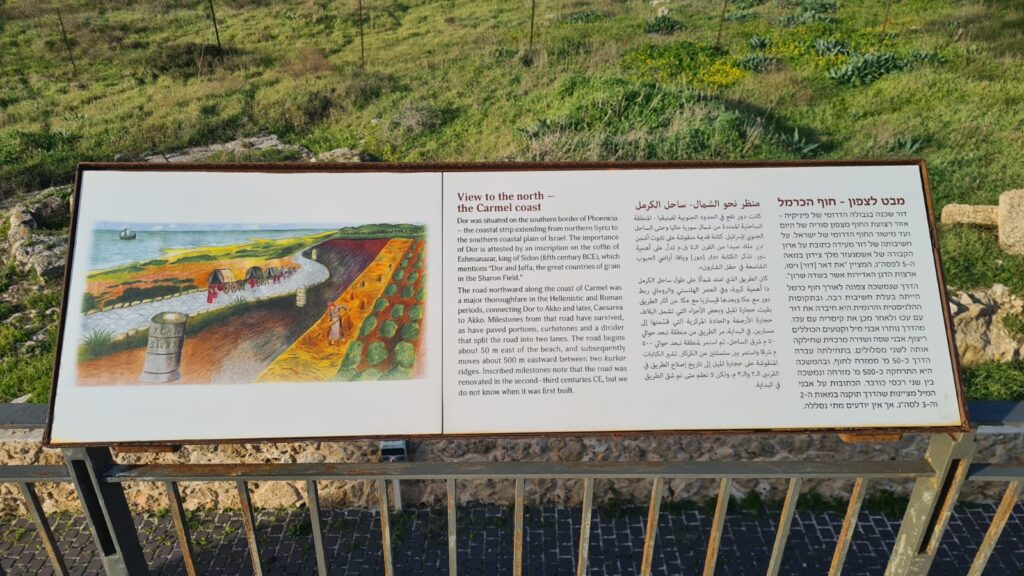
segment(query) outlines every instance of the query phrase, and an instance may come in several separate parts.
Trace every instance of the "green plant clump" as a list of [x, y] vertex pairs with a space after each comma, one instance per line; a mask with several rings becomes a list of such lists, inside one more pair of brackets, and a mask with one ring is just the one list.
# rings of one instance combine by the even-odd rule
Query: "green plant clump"
[[656, 34], [667, 35], [672, 34], [682, 29], [682, 23], [678, 20], [667, 15], [660, 15], [645, 25], [645, 31], [649, 34]]
[[400, 335], [402, 340], [409, 341], [413, 341], [419, 338], [420, 334], [420, 330], [418, 325], [413, 323], [409, 323], [402, 327]]
[[415, 347], [408, 342], [402, 341], [395, 346], [394, 353], [394, 358], [398, 365], [405, 368], [411, 368], [416, 360], [416, 354]]
[[364, 320], [361, 328], [360, 335], [364, 337], [368, 336], [372, 334], [377, 325], [377, 320], [375, 316], [371, 315]]
[[841, 84], [846, 84], [856, 86], [865, 86], [873, 83], [885, 75], [902, 70], [906, 66], [904, 62], [892, 53], [886, 52], [882, 53], [872, 53], [851, 56], [846, 63], [826, 71], [827, 77]]
[[379, 331], [380, 335], [386, 338], [393, 338], [397, 331], [397, 324], [392, 320], [385, 320], [380, 326]]
[[374, 341], [368, 346], [366, 354], [366, 364], [373, 366], [378, 364], [386, 360], [388, 356], [388, 352], [384, 343], [379, 341]]
[[358, 365], [362, 358], [363, 346], [363, 341], [357, 340], [350, 344], [342, 363], [341, 368], [344, 369], [353, 369]]

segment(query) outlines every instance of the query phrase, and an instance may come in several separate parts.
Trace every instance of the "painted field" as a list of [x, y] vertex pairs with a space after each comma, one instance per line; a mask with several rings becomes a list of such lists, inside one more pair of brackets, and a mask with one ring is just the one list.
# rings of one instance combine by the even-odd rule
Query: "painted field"
[[[377, 304], [392, 284], [394, 278], [408, 261], [405, 257], [411, 246], [422, 246], [422, 241], [396, 238], [389, 241], [377, 257], [334, 303], [338, 309], [347, 310], [347, 322], [343, 322], [340, 341], [332, 343], [329, 336], [331, 318], [327, 312], [286, 351], [277, 358], [259, 377], [259, 381], [277, 381], [296, 382], [319, 381], [335, 379], [354, 343], [361, 347], [360, 336], [365, 332], [368, 320], [376, 326]], [[380, 371], [371, 373], [375, 377], [366, 379], [380, 379], [384, 374]]]

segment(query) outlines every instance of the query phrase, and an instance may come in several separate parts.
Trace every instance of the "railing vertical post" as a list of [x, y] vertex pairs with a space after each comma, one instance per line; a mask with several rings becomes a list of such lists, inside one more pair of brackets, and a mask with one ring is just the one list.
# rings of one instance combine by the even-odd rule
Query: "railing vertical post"
[[981, 576], [1005, 526], [1011, 515], [1020, 497], [1024, 484], [1020, 481], [1012, 481], [1009, 485], [996, 511], [991, 524], [973, 561], [967, 576]]
[[250, 558], [255, 576], [263, 576], [263, 569], [259, 544], [256, 532], [256, 520], [247, 481], [243, 480], [237, 480], [236, 485], [238, 493], [242, 520], [250, 555]]
[[721, 479], [718, 493], [716, 506], [710, 533], [703, 572], [703, 576], [713, 576], [715, 571], [725, 520], [728, 510], [732, 479], [727, 477]]
[[317, 572], [318, 576], [328, 576], [328, 572], [326, 556], [323, 538], [323, 532], [317, 482], [316, 480], [307, 480], [306, 484], [308, 504], [314, 543], [314, 549], [317, 562]]
[[790, 480], [783, 506], [774, 544], [767, 572], [768, 576], [775, 576], [779, 574], [782, 560], [790, 531], [793, 517], [799, 497], [802, 484], [802, 478], [792, 478]]
[[[66, 566], [38, 496], [32, 483], [20, 483], [19, 486], [22, 492], [27, 510], [35, 525], [55, 574], [59, 576], [66, 576], [70, 574]], [[2, 568], [0, 568], [0, 574], [3, 574]]]
[[194, 553], [191, 534], [178, 487], [177, 482], [165, 482], [164, 486], [167, 497], [172, 518], [186, 571], [189, 576], [197, 576], [197, 571], [194, 564]]
[[650, 576], [653, 569], [655, 540], [656, 536], [661, 502], [663, 495], [664, 478], [660, 477], [656, 477], [653, 482], [646, 524], [644, 546], [640, 572], [641, 576]]
[[584, 493], [582, 505], [581, 524], [576, 576], [586, 576], [589, 556], [590, 533], [592, 526], [592, 516], [594, 485], [594, 478], [590, 477], [584, 479]]
[[841, 576], [847, 554], [857, 525], [858, 517], [866, 491], [868, 480], [864, 478], [858, 478], [855, 482], [848, 505], [847, 510], [830, 567], [828, 576]]
[[524, 511], [524, 493], [525, 479], [516, 477], [514, 487], [514, 511], [513, 552], [513, 576], [522, 576], [523, 572], [523, 543], [524, 523], [523, 519]]
[[448, 538], [449, 572], [449, 576], [457, 576], [457, 503], [456, 482], [455, 478], [446, 478], [447, 490]]
[[391, 481], [393, 505], [395, 512], [403, 512], [403, 505], [402, 501], [400, 480], [396, 479], [392, 479]]
[[109, 448], [63, 448], [64, 458], [95, 543], [97, 552], [107, 576], [125, 576], [148, 575], [149, 572], [138, 537], [137, 531], [121, 484], [105, 482], [103, 476], [114, 463]]
[[942, 536], [968, 471], [975, 448], [975, 432], [968, 432], [932, 434], [925, 459], [935, 468], [935, 475], [916, 480], [893, 550], [885, 576], [926, 576], [933, 562]]
[[382, 538], [381, 546], [382, 550], [384, 572], [385, 576], [393, 576], [394, 572], [393, 565], [390, 525], [387, 481], [384, 479], [377, 479], [376, 483], [378, 498], [378, 505]]

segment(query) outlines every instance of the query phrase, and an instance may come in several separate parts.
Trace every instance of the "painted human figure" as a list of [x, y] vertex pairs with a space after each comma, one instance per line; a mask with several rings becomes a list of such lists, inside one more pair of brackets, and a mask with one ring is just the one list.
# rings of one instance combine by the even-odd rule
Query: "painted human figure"
[[341, 341], [342, 337], [341, 318], [340, 312], [333, 302], [328, 305], [328, 314], [329, 324], [328, 339], [330, 344], [335, 344]]
[[210, 285], [208, 288], [207, 300], [208, 304], [213, 303], [216, 299], [217, 295], [217, 291], [214, 285]]

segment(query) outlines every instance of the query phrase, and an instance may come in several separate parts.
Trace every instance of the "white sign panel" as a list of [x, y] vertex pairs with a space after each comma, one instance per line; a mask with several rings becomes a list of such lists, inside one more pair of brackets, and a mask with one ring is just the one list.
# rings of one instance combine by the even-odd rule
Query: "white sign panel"
[[222, 172], [209, 169], [86, 169], [80, 174], [73, 248], [49, 438], [55, 444], [162, 442], [404, 435], [725, 430], [952, 428], [964, 425], [962, 402], [921, 165], [813, 165], [588, 167], [561, 170], [448, 167], [285, 168], [272, 172]]

